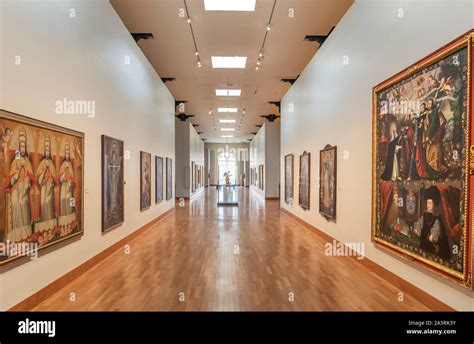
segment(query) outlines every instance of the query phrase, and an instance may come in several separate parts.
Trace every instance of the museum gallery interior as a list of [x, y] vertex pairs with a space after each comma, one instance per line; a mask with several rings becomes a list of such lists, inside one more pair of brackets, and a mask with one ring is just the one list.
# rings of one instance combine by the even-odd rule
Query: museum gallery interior
[[474, 97], [474, 2], [470, 0], [403, 1], [393, 0], [1, 0], [0, 9], [0, 311], [473, 311]]

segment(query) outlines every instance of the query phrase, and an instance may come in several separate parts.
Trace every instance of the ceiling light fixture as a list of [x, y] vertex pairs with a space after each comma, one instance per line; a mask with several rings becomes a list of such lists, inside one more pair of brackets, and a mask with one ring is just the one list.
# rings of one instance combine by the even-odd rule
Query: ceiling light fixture
[[246, 65], [247, 57], [245, 56], [212, 56], [211, 59], [212, 64], [212, 68], [239, 68], [244, 69]]
[[257, 65], [256, 70], [259, 70], [259, 67]]
[[223, 138], [232, 138], [235, 136], [231, 135], [222, 135]]
[[241, 90], [239, 89], [234, 90], [220, 89], [216, 89], [215, 92], [216, 92], [216, 96], [240, 96], [241, 94]]
[[235, 128], [221, 128], [221, 131], [235, 131]]
[[219, 107], [218, 110], [218, 112], [226, 112], [233, 113], [239, 111], [237, 110], [239, 109], [235, 108]]
[[256, 0], [204, 0], [205, 11], [255, 11]]
[[234, 123], [237, 121], [233, 119], [220, 119], [219, 122], [222, 123]]
[[191, 24], [191, 20], [189, 17], [187, 20], [188, 25], [189, 24]]
[[266, 27], [266, 30], [269, 31], [271, 30], [271, 27], [269, 23]]
[[259, 53], [259, 57], [262, 58], [263, 57], [263, 53]]

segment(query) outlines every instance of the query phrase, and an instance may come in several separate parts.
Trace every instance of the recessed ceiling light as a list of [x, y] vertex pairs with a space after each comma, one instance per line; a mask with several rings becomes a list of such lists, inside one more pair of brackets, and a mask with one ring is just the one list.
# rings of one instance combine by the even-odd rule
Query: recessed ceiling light
[[232, 138], [235, 136], [231, 135], [222, 135], [223, 138]]
[[257, 65], [256, 70], [259, 70], [259, 67]]
[[255, 11], [256, 0], [204, 0], [205, 10], [208, 11]]
[[263, 57], [263, 53], [259, 53], [259, 57], [262, 58]]
[[239, 89], [234, 90], [220, 89], [216, 89], [216, 96], [240, 96], [241, 94], [241, 90]]
[[241, 69], [245, 68], [246, 64], [247, 57], [245, 56], [212, 56], [211, 59], [213, 68], [241, 68]]
[[266, 28], [267, 31], [270, 31], [271, 29], [270, 25], [267, 25]]
[[221, 128], [221, 131], [235, 131], [235, 128]]
[[220, 119], [219, 122], [222, 123], [234, 123], [237, 121], [233, 119]]
[[218, 112], [237, 112], [238, 109], [236, 108], [231, 108], [221, 107], [223, 108], [218, 108]]
[[189, 17], [187, 20], [188, 25], [189, 24], [191, 23], [191, 19]]

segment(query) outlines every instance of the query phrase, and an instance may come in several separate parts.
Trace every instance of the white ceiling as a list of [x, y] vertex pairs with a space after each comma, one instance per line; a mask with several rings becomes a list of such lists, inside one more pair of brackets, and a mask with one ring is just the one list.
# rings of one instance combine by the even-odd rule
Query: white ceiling
[[[165, 83], [176, 100], [187, 100], [184, 113], [195, 116], [190, 119], [193, 124], [200, 124], [196, 129], [207, 142], [240, 142], [254, 137], [250, 133], [258, 131], [257, 124], [262, 124], [267, 120], [260, 115], [279, 114], [277, 108], [268, 101], [280, 101], [291, 85], [279, 81], [283, 78], [295, 78], [301, 73], [318, 49], [319, 43], [304, 41], [305, 35], [325, 35], [337, 24], [354, 0], [276, 0], [274, 11], [263, 51], [264, 58], [258, 72], [255, 68], [275, 0], [257, 0], [255, 12], [236, 12], [204, 11], [204, 0], [186, 0], [187, 8], [203, 67], [198, 68], [190, 25], [187, 20], [184, 0], [110, 0], [113, 6], [130, 32], [151, 32], [155, 36], [154, 40], [139, 41], [139, 45], [160, 77], [175, 77], [176, 81]], [[212, 69], [210, 56], [247, 56], [246, 69]], [[217, 97], [214, 89], [227, 87], [243, 90], [240, 97]], [[239, 112], [231, 114], [218, 114], [217, 107], [237, 107]], [[234, 139], [225, 139], [220, 136], [230, 133], [219, 131], [224, 127], [235, 127]], [[236, 119], [236, 124], [219, 124], [220, 119]], [[213, 116], [208, 114], [212, 108]]]

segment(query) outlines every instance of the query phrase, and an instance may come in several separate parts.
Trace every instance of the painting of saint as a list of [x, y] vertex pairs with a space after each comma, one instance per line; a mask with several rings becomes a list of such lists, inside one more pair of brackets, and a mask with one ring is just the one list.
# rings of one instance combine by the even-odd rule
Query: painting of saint
[[[28, 243], [40, 250], [71, 237], [82, 234], [83, 167], [82, 154], [84, 142], [84, 135], [78, 132], [39, 121], [0, 109], [0, 132], [2, 149], [0, 149], [0, 185], [3, 195], [0, 199], [0, 243]], [[12, 255], [0, 257], [0, 266], [20, 257]]]
[[468, 51], [473, 35], [466, 35], [451, 43], [404, 71], [374, 87], [373, 140], [373, 217], [372, 240], [397, 253], [407, 256], [424, 265], [467, 287], [471, 285], [466, 252], [470, 252], [472, 245], [469, 238], [471, 220], [467, 219], [468, 179], [468, 151], [466, 139], [469, 134], [468, 122], [472, 116], [468, 104], [469, 75], [471, 63]]
[[163, 199], [163, 158], [161, 157], [155, 156], [155, 186], [156, 184], [155, 191], [155, 202], [156, 204], [160, 203]]
[[310, 153], [305, 151], [300, 157], [299, 178], [299, 205], [305, 210], [310, 210]]
[[294, 192], [294, 156], [293, 154], [289, 154], [285, 156], [285, 203], [291, 205], [293, 204]]
[[328, 145], [324, 149], [320, 151], [320, 176], [319, 211], [326, 219], [335, 220], [336, 218], [336, 192], [337, 152], [337, 147]]
[[140, 187], [141, 191], [140, 196], [140, 210], [142, 211], [148, 209], [151, 205], [151, 154], [146, 152], [140, 151]]
[[119, 225], [124, 222], [124, 155], [124, 145], [123, 141], [104, 135], [102, 135], [102, 232], [105, 232]]
[[166, 158], [166, 200], [170, 200], [173, 196], [172, 177], [172, 159], [170, 158]]

